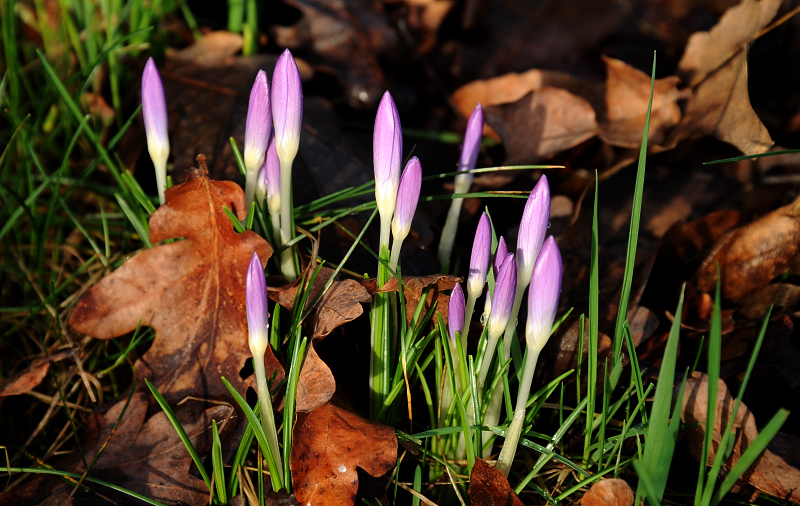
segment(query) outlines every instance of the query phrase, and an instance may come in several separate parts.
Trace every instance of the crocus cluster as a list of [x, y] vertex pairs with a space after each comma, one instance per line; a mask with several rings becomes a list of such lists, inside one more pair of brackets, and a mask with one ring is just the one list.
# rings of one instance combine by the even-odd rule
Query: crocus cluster
[[392, 219], [395, 209], [401, 172], [403, 139], [399, 115], [393, 99], [390, 93], [385, 91], [378, 108], [374, 125], [373, 140], [373, 157], [375, 181], [375, 197], [380, 219], [380, 254], [389, 249], [389, 240]]
[[[270, 89], [266, 73], [262, 70], [258, 72], [250, 94], [245, 129], [243, 156], [246, 176], [245, 191], [246, 204], [249, 211], [257, 196], [260, 206], [266, 197], [272, 221], [276, 246], [281, 246], [290, 240], [293, 234], [294, 226], [291, 208], [291, 176], [292, 164], [299, 148], [299, 139], [302, 126], [303, 96], [299, 70], [289, 50], [285, 50], [278, 59], [273, 75], [273, 85]], [[156, 67], [151, 57], [146, 64], [142, 80], [142, 92], [143, 112], [149, 152], [155, 166], [160, 203], [164, 203], [164, 190], [166, 186], [166, 166], [169, 153], [169, 143], [167, 133], [167, 114], [163, 87]], [[291, 249], [287, 248], [282, 252], [281, 263], [282, 274], [292, 282], [296, 277]]]

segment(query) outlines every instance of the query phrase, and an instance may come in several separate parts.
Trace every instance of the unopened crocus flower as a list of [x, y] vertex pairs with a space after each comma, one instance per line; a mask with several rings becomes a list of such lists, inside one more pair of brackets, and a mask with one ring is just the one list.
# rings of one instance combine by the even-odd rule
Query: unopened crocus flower
[[258, 174], [256, 193], [256, 198], [258, 202], [265, 206], [268, 211], [271, 218], [275, 248], [280, 244], [280, 206], [281, 202], [280, 195], [280, 162], [277, 154], [274, 136], [271, 137], [264, 162]]
[[[480, 149], [484, 120], [482, 105], [478, 103], [468, 119], [458, 170], [464, 173], [458, 174], [455, 178], [454, 193], [461, 194], [468, 192], [473, 180], [473, 175], [469, 172], [475, 168]], [[451, 255], [460, 213], [464, 198], [453, 198], [450, 209], [443, 228], [438, 253], [438, 257], [443, 268], [447, 268]]]
[[528, 299], [528, 319], [526, 329], [526, 341], [529, 347], [541, 350], [549, 338], [557, 310], [562, 278], [562, 262], [560, 252], [554, 239], [551, 235], [545, 242], [540, 252], [534, 267]]
[[256, 377], [258, 402], [261, 412], [261, 422], [267, 437], [269, 449], [279, 478], [277, 482], [273, 479], [273, 484], [283, 483], [283, 468], [281, 456], [279, 449], [272, 405], [272, 400], [267, 381], [264, 358], [266, 350], [269, 345], [268, 334], [268, 324], [267, 289], [264, 271], [258, 254], [254, 253], [249, 264], [246, 277], [246, 304], [249, 333], [249, 346], [253, 356], [254, 370]]
[[380, 241], [381, 249], [388, 247], [391, 219], [394, 211], [400, 176], [400, 172], [402, 161], [402, 133], [399, 115], [395, 104], [390, 93], [386, 90], [379, 105], [374, 125], [373, 140], [373, 154], [375, 185], [375, 197], [381, 221], [381, 228]]
[[481, 363], [478, 382], [481, 387], [486, 378], [499, 338], [505, 329], [510, 316], [516, 289], [517, 271], [513, 253], [507, 255], [499, 270], [492, 299], [491, 311], [486, 325], [487, 329], [487, 347]]
[[246, 172], [245, 195], [248, 212], [253, 201], [258, 181], [258, 173], [264, 162], [272, 128], [272, 115], [270, 105], [270, 93], [266, 73], [261, 69], [257, 75], [250, 94], [245, 130], [244, 147], [243, 155]]
[[400, 180], [396, 200], [395, 208], [391, 226], [393, 240], [390, 266], [393, 271], [397, 267], [402, 243], [410, 231], [412, 221], [420, 196], [422, 172], [421, 165], [417, 157], [412, 157], [407, 163]]
[[455, 341], [456, 337], [456, 334], [462, 332], [464, 328], [464, 323], [465, 301], [462, 289], [460, 283], [457, 283], [451, 292], [448, 308], [448, 328], [450, 339]]
[[272, 112], [275, 132], [277, 152], [281, 160], [293, 160], [297, 154], [302, 126], [303, 104], [303, 91], [298, 67], [290, 51], [286, 48], [277, 61], [273, 75], [272, 96]]
[[543, 174], [528, 197], [520, 224], [517, 242], [516, 257], [518, 272], [518, 281], [511, 316], [505, 332], [503, 350], [505, 360], [509, 357], [512, 342], [517, 322], [517, 318], [525, 290], [529, 284], [534, 265], [542, 245], [549, 222], [550, 204], [550, 192], [547, 177]]
[[251, 258], [246, 277], [246, 297], [247, 317], [249, 332], [249, 347], [253, 355], [263, 357], [269, 342], [268, 335], [268, 325], [267, 289], [264, 271], [259, 256], [255, 252]]
[[167, 111], [164, 90], [159, 74], [153, 59], [149, 58], [145, 66], [142, 78], [142, 105], [148, 149], [150, 155], [155, 167], [158, 194], [160, 203], [164, 204], [164, 194], [167, 183], [167, 161], [170, 150], [168, 135], [168, 126]]
[[[299, 140], [302, 127], [303, 95], [299, 71], [295, 61], [288, 49], [280, 55], [275, 67], [271, 93], [271, 101], [277, 154], [280, 160], [281, 175], [280, 244], [290, 241], [294, 232], [293, 216], [291, 206], [291, 180], [292, 164], [299, 148]], [[285, 248], [281, 255], [281, 272], [288, 281], [294, 281], [297, 276], [294, 265], [294, 258], [291, 248]]]
[[[492, 262], [492, 270], [496, 284], [498, 277], [500, 268], [509, 254], [506, 242], [502, 235], [499, 239], [494, 258]], [[494, 289], [490, 284], [490, 289], [485, 302], [484, 315], [488, 316], [491, 311], [492, 298], [494, 293]]]
[[468, 295], [466, 305], [465, 319], [463, 323], [465, 330], [462, 334], [463, 345], [466, 346], [469, 328], [477, 298], [481, 295], [485, 284], [491, 259], [491, 244], [492, 238], [491, 225], [487, 214], [485, 212], [481, 215], [474, 239], [469, 268], [469, 272], [467, 280], [467, 291]]
[[534, 266], [528, 298], [528, 319], [526, 329], [527, 352], [525, 365], [520, 383], [515, 411], [502, 449], [495, 467], [508, 477], [524, 423], [528, 398], [538, 356], [549, 338], [557, 310], [562, 278], [562, 263], [560, 253], [554, 238], [550, 235], [543, 245]]

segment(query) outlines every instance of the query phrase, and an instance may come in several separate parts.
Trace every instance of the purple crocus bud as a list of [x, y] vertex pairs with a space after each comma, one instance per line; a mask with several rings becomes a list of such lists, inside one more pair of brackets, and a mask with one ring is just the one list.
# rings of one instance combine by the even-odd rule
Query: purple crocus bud
[[527, 284], [530, 280], [534, 265], [545, 237], [549, 221], [550, 207], [550, 191], [548, 181], [545, 175], [542, 175], [532, 191], [526, 203], [521, 221], [517, 243], [517, 265], [521, 282]]
[[489, 337], [498, 337], [503, 334], [510, 316], [512, 310], [516, 290], [517, 278], [517, 270], [515, 260], [513, 254], [508, 254], [500, 269], [493, 294], [491, 312], [487, 324], [487, 329]]
[[264, 172], [264, 177], [266, 184], [266, 196], [268, 205], [268, 209], [272, 212], [276, 213], [280, 211], [281, 199], [280, 186], [281, 182], [280, 165], [280, 160], [278, 156], [276, 143], [274, 135], [271, 137], [267, 151], [263, 168]]
[[379, 105], [375, 120], [373, 138], [373, 153], [376, 202], [382, 221], [389, 222], [395, 207], [395, 203], [399, 182], [402, 159], [402, 136], [400, 120], [397, 109], [390, 93], [386, 90]]
[[456, 333], [462, 332], [464, 327], [465, 313], [465, 301], [463, 291], [459, 282], [457, 283], [451, 292], [448, 308], [448, 326], [449, 336], [452, 341], [455, 341], [456, 337]]
[[303, 103], [303, 91], [298, 67], [290, 51], [286, 48], [277, 61], [273, 75], [272, 92], [271, 101], [277, 151], [280, 159], [287, 163], [295, 158], [299, 147], [299, 139], [302, 127]]
[[246, 277], [246, 303], [249, 332], [249, 347], [254, 357], [263, 357], [268, 345], [268, 325], [267, 288], [265, 276], [262, 264], [258, 254], [254, 253], [250, 261]]
[[509, 254], [508, 250], [507, 245], [503, 236], [502, 235], [499, 239], [497, 248], [495, 254], [493, 265], [493, 271], [496, 281], [499, 275], [500, 268], [505, 260]]
[[562, 261], [559, 249], [553, 237], [549, 236], [544, 244], [534, 266], [528, 298], [528, 319], [526, 329], [526, 340], [530, 348], [541, 350], [549, 338], [558, 306], [558, 302], [561, 289], [562, 275]]
[[480, 218], [474, 239], [469, 268], [469, 273], [467, 281], [467, 290], [470, 297], [476, 299], [481, 295], [486, 279], [491, 258], [491, 242], [492, 238], [491, 227], [488, 215], [484, 212]]
[[167, 183], [167, 176], [166, 171], [168, 158], [170, 150], [168, 135], [168, 126], [167, 111], [164, 90], [159, 74], [153, 59], [149, 58], [145, 66], [142, 78], [142, 96], [143, 116], [149, 153], [154, 164], [156, 173], [158, 194], [160, 203], [164, 204], [164, 193]]
[[[471, 114], [468, 120], [459, 165], [459, 171], [468, 171], [474, 169], [480, 149], [484, 120], [484, 116], [482, 106], [478, 103]], [[456, 176], [457, 193], [462, 193], [468, 191], [473, 178], [473, 174], [465, 174]], [[467, 187], [459, 192], [461, 185]]]
[[266, 73], [261, 69], [257, 75], [250, 94], [245, 130], [243, 157], [248, 176], [253, 172], [253, 177], [263, 164], [272, 128], [272, 114], [270, 106], [270, 92]]
[[417, 157], [412, 157], [408, 162], [401, 176], [397, 193], [396, 202], [392, 224], [392, 233], [395, 243], [399, 241], [403, 241], [410, 231], [412, 221], [418, 202], [420, 196], [422, 172], [421, 165]]

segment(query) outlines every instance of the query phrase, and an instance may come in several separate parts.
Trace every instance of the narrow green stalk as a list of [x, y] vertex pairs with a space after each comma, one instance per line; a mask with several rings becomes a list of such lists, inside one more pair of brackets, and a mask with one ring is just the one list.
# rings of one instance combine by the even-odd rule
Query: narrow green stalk
[[451, 205], [441, 235], [438, 253], [438, 257], [444, 273], [449, 272], [450, 262], [453, 247], [463, 202], [464, 198], [456, 198], [451, 201]]
[[279, 484], [284, 482], [284, 474], [281, 454], [279, 448], [272, 405], [272, 401], [267, 381], [266, 373], [263, 354], [253, 357], [255, 374], [256, 374], [258, 403], [261, 411], [261, 424], [264, 430], [270, 450], [275, 461]]
[[530, 277], [527, 280], [518, 278], [516, 288], [514, 302], [511, 314], [505, 329], [503, 344], [503, 359], [506, 360], [510, 357], [510, 353], [513, 337], [516, 330], [518, 316], [523, 298], [524, 292], [530, 282]]
[[541, 350], [529, 347], [524, 369], [523, 376], [520, 383], [517, 401], [512, 421], [509, 427], [504, 444], [502, 448], [495, 467], [499, 470], [507, 477], [509, 473], [524, 424], [526, 412], [527, 402], [529, 395], [536, 364]]
[[473, 316], [476, 300], [477, 299], [468, 293], [467, 300], [465, 308], [465, 318], [463, 328], [461, 335], [462, 348], [465, 350], [467, 349], [468, 341], [468, 335], [471, 321]]
[[[389, 370], [391, 325], [390, 324], [390, 293], [376, 293], [373, 297], [371, 316], [371, 344], [370, 367], [371, 409], [374, 418], [382, 409], [386, 396], [390, 389], [390, 377]], [[391, 274], [381, 261], [378, 268], [378, 286], [383, 286], [389, 279]], [[389, 257], [389, 250], [382, 244], [381, 257], [385, 262]]]
[[[292, 209], [292, 191], [291, 182], [292, 160], [284, 161], [286, 160], [280, 159], [281, 187], [281, 212], [280, 221], [281, 247], [292, 239], [294, 227]], [[281, 271], [285, 278], [290, 282], [294, 282], [297, 278], [297, 274], [295, 270], [292, 248], [286, 248], [281, 254]]]

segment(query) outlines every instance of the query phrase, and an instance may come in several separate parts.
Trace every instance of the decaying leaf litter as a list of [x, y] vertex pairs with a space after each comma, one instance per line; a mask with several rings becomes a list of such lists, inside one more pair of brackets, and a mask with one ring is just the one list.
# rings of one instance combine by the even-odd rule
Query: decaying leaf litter
[[[291, 1], [301, 14], [297, 24], [266, 29], [277, 45], [290, 47], [308, 63], [300, 68], [309, 84], [336, 82], [350, 106], [370, 110], [384, 88], [410, 89], [400, 103], [423, 128], [438, 130], [461, 127], [448, 104], [467, 114], [478, 99], [487, 107], [488, 123], [505, 148], [486, 150], [481, 164], [549, 162], [566, 166], [547, 174], [572, 210], [552, 220], [571, 279], [562, 294], [561, 308], [576, 308], [544, 352], [555, 358], [538, 371], [545, 381], [575, 366], [580, 313], [586, 306], [591, 199], [585, 197], [596, 169], [600, 176], [601, 280], [601, 332], [609, 334], [618, 302], [632, 183], [629, 165], [634, 162], [649, 92], [649, 80], [632, 41], [641, 36], [668, 48], [656, 84], [650, 134], [651, 150], [662, 154], [649, 160], [631, 325], [641, 362], [657, 368], [680, 282], [690, 283], [681, 359], [692, 365], [710, 318], [715, 262], [723, 272], [724, 326], [723, 377], [734, 390], [753, 336], [753, 326], [772, 302], [776, 327], [765, 343], [777, 348], [760, 358], [753, 379], [765, 386], [777, 383], [785, 396], [764, 410], [797, 405], [795, 314], [798, 298], [794, 277], [798, 234], [793, 187], [764, 185], [769, 173], [792, 176], [793, 164], [777, 167], [752, 160], [702, 168], [699, 162], [735, 154], [735, 150], [708, 140], [710, 136], [750, 154], [770, 150], [773, 137], [793, 147], [796, 95], [787, 93], [780, 107], [763, 98], [754, 110], [748, 93], [762, 77], [752, 71], [760, 45], [777, 44], [761, 33], [790, 7], [773, 0], [725, 3], [642, 2], [629, 10], [614, 6], [548, 4], [538, 10], [506, 1], [501, 7], [478, 3], [483, 15], [470, 20], [465, 7], [445, 1], [373, 6]], [[241, 436], [241, 417], [232, 406], [203, 404], [206, 399], [225, 396], [218, 377], [225, 376], [244, 392], [252, 380], [239, 374], [246, 360], [242, 271], [233, 259], [257, 249], [266, 262], [270, 246], [254, 237], [236, 235], [221, 210], [201, 218], [191, 211], [193, 200], [179, 204], [181, 195], [202, 190], [244, 217], [242, 196], [228, 179], [239, 179], [227, 137], [242, 136], [247, 84], [258, 68], [272, 65], [236, 56], [242, 42], [235, 35], [215, 33], [166, 60], [174, 65], [165, 74], [176, 136], [174, 179], [175, 200], [158, 210], [150, 224], [151, 241], [185, 238], [138, 254], [90, 290], [70, 312], [71, 331], [106, 340], [133, 330], [139, 323], [156, 329], [156, 340], [135, 364], [136, 389], [129, 402], [125, 394], [82, 418], [83, 453], [91, 457], [105, 441], [123, 406], [129, 410], [94, 468], [97, 475], [157, 498], [200, 505], [208, 496], [166, 420], [145, 394], [141, 378], [148, 377], [172, 403], [195, 396], [176, 410], [201, 453], [210, 451], [209, 420], [225, 423], [224, 440]], [[300, 178], [311, 183], [295, 195], [298, 203], [371, 178], [367, 129], [336, 126], [351, 120], [322, 93], [307, 95]], [[338, 279], [305, 324], [315, 339], [333, 333], [319, 344], [323, 363], [357, 340], [360, 305], [370, 299], [353, 279]], [[795, 489], [797, 462], [779, 451], [765, 456], [741, 487], [749, 498], [757, 489], [782, 497]], [[423, 203], [406, 256], [424, 275], [437, 273], [432, 254], [444, 207]], [[54, 357], [26, 365], [25, 360], [6, 367], [19, 374], [4, 385], [17, 394], [34, 391], [53, 393], [53, 377], [40, 372]], [[476, 178], [476, 187], [530, 190], [532, 175], [525, 171], [510, 180], [502, 173]], [[319, 239], [324, 258], [340, 259], [350, 237], [329, 231]], [[418, 141], [418, 156], [432, 153], [426, 167], [450, 168], [446, 147]], [[305, 419], [356, 417], [326, 400], [317, 402]], [[495, 226], [507, 236], [519, 212], [494, 212]], [[331, 486], [333, 497], [355, 499], [353, 485], [341, 490], [312, 474], [310, 480]], [[367, 465], [354, 463], [374, 476], [390, 472], [394, 457], [375, 468]], [[777, 442], [795, 451], [796, 421]], [[193, 166], [200, 151], [209, 157], [211, 179]], [[307, 380], [314, 395], [331, 387], [323, 366], [322, 381]], [[169, 302], [145, 296], [149, 275]], [[530, 40], [521, 38], [520, 27], [532, 21], [541, 27]], [[141, 138], [120, 154], [133, 162], [140, 154]], [[74, 451], [56, 467], [82, 470]], [[332, 47], [322, 26], [346, 38], [347, 43]], [[87, 359], [88, 340], [63, 361]], [[793, 42], [794, 19], [774, 30]], [[453, 34], [487, 32], [470, 45]], [[148, 464], [131, 475], [128, 465], [137, 456]], [[155, 483], [180, 462], [175, 481]], [[441, 181], [425, 184], [429, 194], [443, 194]], [[99, 297], [93, 315], [84, 315], [89, 297]], [[640, 33], [629, 33], [630, 19], [644, 23]], [[459, 236], [462, 257], [468, 255], [469, 238]], [[710, 14], [718, 20], [712, 28], [697, 21]], [[182, 340], [160, 337], [179, 327]], [[218, 239], [230, 242], [218, 251], [207, 251]], [[378, 429], [373, 437], [387, 442], [394, 437]], [[756, 428], [752, 422], [743, 431], [742, 445]], [[465, 208], [474, 213], [491, 198]], [[478, 493], [469, 488], [474, 504], [483, 504]], [[455, 90], [450, 98], [429, 90]], [[169, 275], [180, 281], [173, 296]], [[355, 230], [364, 217], [354, 216], [350, 224]], [[22, 495], [42, 492], [31, 484]], [[227, 104], [216, 110], [196, 104]], [[476, 220], [465, 217], [462, 231]], [[401, 76], [410, 67], [416, 79]], [[434, 103], [433, 114], [419, 112]], [[126, 289], [103, 288], [121, 282]], [[313, 448], [314, 437], [300, 439]], [[538, 500], [527, 490], [525, 502]]]

